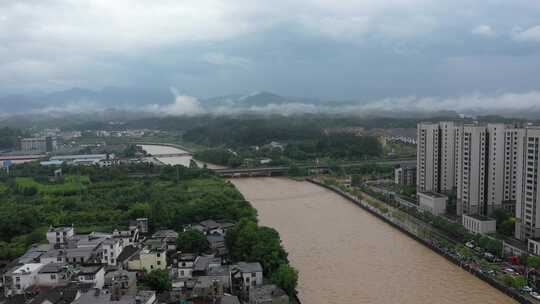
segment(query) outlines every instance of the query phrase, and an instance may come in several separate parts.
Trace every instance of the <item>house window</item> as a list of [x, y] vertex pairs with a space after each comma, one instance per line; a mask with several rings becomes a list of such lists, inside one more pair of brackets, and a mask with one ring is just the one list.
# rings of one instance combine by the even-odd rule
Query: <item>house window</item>
[[157, 261], [157, 265], [161, 265], [161, 261]]
[[185, 274], [184, 270], [181, 270], [180, 273], [181, 276], [184, 276]]
[[56, 274], [51, 274], [50, 276], [51, 280], [56, 280]]

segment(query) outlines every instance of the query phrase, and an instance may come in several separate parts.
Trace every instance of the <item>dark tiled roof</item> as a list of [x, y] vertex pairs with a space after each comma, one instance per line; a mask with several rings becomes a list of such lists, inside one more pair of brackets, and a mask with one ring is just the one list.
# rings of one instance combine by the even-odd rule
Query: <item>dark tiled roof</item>
[[118, 257], [117, 256], [117, 260], [120, 264], [121, 263], [128, 259], [137, 253], [139, 250], [137, 247], [133, 246], [126, 246], [122, 251]]

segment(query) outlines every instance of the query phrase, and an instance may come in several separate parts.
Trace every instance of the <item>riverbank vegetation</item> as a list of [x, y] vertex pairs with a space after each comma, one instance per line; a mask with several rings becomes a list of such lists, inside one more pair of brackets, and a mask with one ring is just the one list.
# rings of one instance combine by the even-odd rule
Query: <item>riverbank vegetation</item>
[[[95, 231], [109, 232], [113, 230], [126, 228], [130, 219], [142, 217], [149, 218], [150, 231], [164, 228], [179, 231], [179, 248], [196, 253], [204, 252], [209, 246], [204, 235], [190, 230], [183, 232], [186, 225], [208, 219], [233, 221], [238, 223], [226, 237], [232, 261], [260, 262], [268, 279], [273, 279], [292, 295], [296, 285], [296, 281], [288, 268], [284, 270], [279, 267], [288, 266], [287, 254], [281, 244], [280, 236], [274, 229], [257, 226], [257, 212], [232, 184], [204, 169], [181, 167], [159, 167], [148, 164], [139, 164], [102, 168], [91, 166], [62, 166], [63, 178], [54, 177], [54, 168], [40, 166], [36, 163], [13, 166], [9, 176], [0, 175], [0, 260], [9, 260], [20, 256], [32, 244], [44, 241], [46, 231], [49, 226], [74, 225], [79, 233]], [[154, 281], [161, 281], [157, 273]]]
[[247, 146], [237, 147], [233, 149], [227, 148], [215, 148], [198, 151], [194, 154], [194, 158], [206, 162], [224, 166], [233, 167], [246, 166], [250, 167], [287, 165], [305, 162], [313, 162], [318, 161], [322, 163], [329, 164], [334, 163], [338, 160], [342, 162], [351, 161], [359, 161], [381, 157], [382, 153], [382, 146], [376, 138], [368, 136], [338, 135], [328, 135], [318, 134], [312, 136], [312, 138], [303, 140], [291, 141], [285, 144], [254, 146]]

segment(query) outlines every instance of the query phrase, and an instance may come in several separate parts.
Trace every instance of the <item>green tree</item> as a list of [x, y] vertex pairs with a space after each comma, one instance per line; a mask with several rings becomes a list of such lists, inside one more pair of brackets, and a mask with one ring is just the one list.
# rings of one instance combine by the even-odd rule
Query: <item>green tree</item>
[[497, 232], [503, 235], [508, 236], [512, 236], [514, 232], [515, 220], [515, 218], [513, 218], [511, 213], [501, 208], [494, 211], [494, 216], [496, 220]]
[[526, 266], [528, 265], [528, 261], [529, 255], [526, 253], [524, 253], [519, 256], [518, 260], [520, 264]]
[[536, 256], [529, 256], [527, 259], [527, 263], [528, 267], [536, 268], [540, 268], [540, 257]]
[[142, 218], [146, 217], [146, 218], [150, 217], [151, 213], [151, 208], [150, 204], [146, 203], [136, 203], [130, 207], [129, 208], [128, 212], [129, 216], [131, 219]]
[[298, 278], [298, 271], [291, 266], [287, 264], [282, 264], [272, 275], [271, 279], [273, 283], [280, 287], [290, 296], [296, 295], [296, 289]]
[[232, 259], [237, 261], [260, 262], [267, 274], [271, 274], [282, 264], [287, 263], [287, 254], [281, 245], [279, 235], [276, 230], [266, 227], [258, 227], [255, 222], [248, 220], [242, 220], [232, 229], [227, 233], [226, 242]]
[[171, 288], [171, 283], [168, 272], [160, 269], [156, 269], [144, 275], [144, 276], [141, 282], [142, 284], [159, 293], [170, 290]]
[[200, 232], [196, 230], [187, 230], [187, 231], [180, 233], [177, 240], [177, 249], [183, 252], [199, 254], [207, 250], [209, 246], [206, 236]]
[[296, 177], [305, 176], [307, 171], [300, 168], [296, 165], [295, 164], [291, 164], [290, 168], [289, 166], [288, 174], [289, 176]]
[[523, 288], [526, 284], [527, 286], [527, 281], [525, 277], [523, 276], [516, 276], [518, 277], [514, 277], [512, 281], [512, 287], [519, 290]]
[[514, 280], [512, 276], [509, 274], [505, 274], [502, 276], [502, 280], [504, 284], [508, 286], [512, 286]]
[[456, 248], [456, 252], [462, 257], [466, 259], [469, 259], [471, 257], [471, 253], [470, 249], [462, 245], [458, 245]]

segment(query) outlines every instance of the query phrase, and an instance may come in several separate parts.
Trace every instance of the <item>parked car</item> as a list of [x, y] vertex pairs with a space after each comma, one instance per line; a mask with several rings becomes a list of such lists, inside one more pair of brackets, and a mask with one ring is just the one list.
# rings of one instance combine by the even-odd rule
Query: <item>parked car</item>
[[540, 294], [534, 291], [533, 291], [529, 293], [533, 298], [540, 300]]
[[475, 247], [475, 246], [473, 241], [470, 241], [466, 243], [465, 246], [471, 249], [474, 249]]
[[533, 291], [533, 289], [529, 286], [525, 286], [521, 289], [524, 293], [525, 292], [529, 293]]

